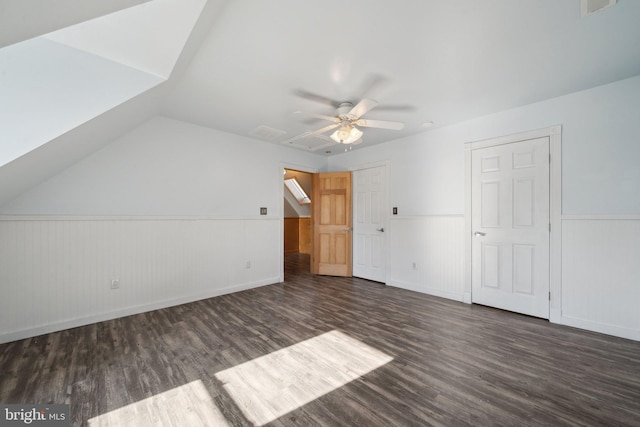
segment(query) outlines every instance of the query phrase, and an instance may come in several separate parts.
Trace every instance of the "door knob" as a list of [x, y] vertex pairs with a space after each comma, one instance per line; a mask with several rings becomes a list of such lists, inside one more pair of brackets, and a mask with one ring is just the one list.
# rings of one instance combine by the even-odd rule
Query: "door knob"
[[378, 228], [377, 231], [382, 232], [384, 232], [384, 228]]
[[481, 237], [486, 235], [486, 233], [482, 232], [480, 232], [476, 231], [475, 233], [474, 231], [474, 236], [479, 236]]
[[352, 230], [352, 229], [351, 227], [347, 227], [342, 230], [347, 232]]

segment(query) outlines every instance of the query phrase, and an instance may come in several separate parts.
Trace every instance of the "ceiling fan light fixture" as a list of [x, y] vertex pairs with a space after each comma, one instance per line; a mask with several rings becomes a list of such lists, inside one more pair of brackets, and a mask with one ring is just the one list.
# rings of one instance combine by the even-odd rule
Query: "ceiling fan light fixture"
[[[357, 127], [377, 128], [382, 129], [401, 130], [405, 127], [403, 122], [380, 120], [371, 120], [362, 118], [365, 114], [377, 105], [377, 102], [371, 99], [363, 98], [355, 105], [351, 102], [343, 102], [338, 104], [335, 115], [331, 116], [320, 114], [296, 112], [302, 114], [331, 122], [331, 124], [314, 131], [308, 131], [280, 142], [283, 144], [291, 144], [295, 141], [311, 137], [318, 139], [329, 139], [331, 141], [312, 148], [305, 145], [299, 145], [300, 148], [307, 148], [314, 151], [335, 143], [340, 144], [349, 145], [349, 150], [354, 145], [362, 143], [363, 132]], [[330, 131], [334, 132], [328, 138], [325, 134]], [[333, 101], [331, 105], [335, 105]]]
[[349, 124], [343, 124], [329, 137], [338, 143], [347, 144], [351, 144], [355, 142], [361, 138], [364, 132]]

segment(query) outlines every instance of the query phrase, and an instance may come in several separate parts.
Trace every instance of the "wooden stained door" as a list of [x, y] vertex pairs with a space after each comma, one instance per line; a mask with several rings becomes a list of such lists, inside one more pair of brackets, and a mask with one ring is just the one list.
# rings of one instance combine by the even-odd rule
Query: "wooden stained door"
[[549, 172], [549, 139], [545, 137], [473, 150], [471, 160], [472, 233], [472, 301], [478, 303], [538, 317], [549, 318], [549, 255], [550, 251]]
[[334, 172], [314, 174], [313, 179], [312, 215], [313, 235], [312, 274], [315, 274], [351, 277], [352, 273], [352, 205], [351, 172]]

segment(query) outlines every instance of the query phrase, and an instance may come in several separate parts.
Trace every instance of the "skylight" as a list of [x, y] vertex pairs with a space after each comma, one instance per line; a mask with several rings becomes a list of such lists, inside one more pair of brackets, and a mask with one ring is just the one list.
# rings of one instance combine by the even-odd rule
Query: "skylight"
[[309, 197], [304, 190], [297, 181], [295, 177], [293, 178], [285, 179], [284, 183], [287, 188], [290, 192], [295, 198], [300, 205], [308, 204], [312, 203]]

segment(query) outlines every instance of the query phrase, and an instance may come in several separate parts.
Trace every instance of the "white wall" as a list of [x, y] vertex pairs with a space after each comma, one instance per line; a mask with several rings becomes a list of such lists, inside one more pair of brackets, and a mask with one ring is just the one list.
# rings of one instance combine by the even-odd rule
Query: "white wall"
[[[323, 170], [326, 163], [325, 157], [220, 132], [157, 116], [90, 156], [0, 207], [0, 343], [64, 328], [176, 304], [280, 281], [282, 268], [282, 163], [312, 170]], [[120, 289], [111, 290], [110, 286], [113, 279], [120, 280]], [[268, 216], [259, 216], [259, 207], [268, 207]]]
[[[36, 187], [0, 206], [0, 283], [2, 287], [0, 342], [129, 313], [277, 281], [281, 257], [282, 166], [304, 170], [326, 170], [327, 158], [163, 118], [157, 117]], [[462, 276], [464, 261], [464, 143], [561, 124], [563, 149], [562, 283], [560, 323], [640, 340], [640, 312], [637, 308], [640, 273], [637, 267], [640, 236], [640, 177], [636, 163], [640, 153], [640, 76], [623, 81], [447, 127], [438, 128], [411, 137], [329, 158], [328, 170], [342, 170], [388, 160], [390, 164], [390, 207], [397, 206], [400, 214], [390, 218], [389, 284], [467, 302], [471, 293]], [[112, 291], [108, 287], [114, 275], [120, 276], [121, 289]], [[258, 208], [269, 207], [269, 216], [259, 217]], [[242, 230], [241, 239], [229, 237]]]
[[562, 298], [561, 303], [562, 323], [574, 326], [637, 340], [640, 340], [640, 265], [640, 215], [635, 217], [597, 216], [590, 216], [566, 218], [562, 222]]
[[[390, 217], [390, 261], [389, 284], [461, 300], [468, 300], [471, 290], [454, 270], [464, 263], [464, 252], [455, 248], [463, 247], [464, 226], [446, 233], [439, 226], [433, 227], [434, 221], [446, 219], [452, 225], [464, 212], [464, 143], [558, 125], [562, 125], [562, 222], [565, 227], [562, 234], [562, 316], [558, 322], [640, 340], [640, 310], [637, 310], [640, 274], [629, 258], [640, 259], [640, 247], [627, 243], [628, 239], [640, 239], [637, 223], [640, 219], [640, 122], [640, 76], [611, 84], [465, 122], [457, 125], [437, 128], [400, 140], [331, 157], [329, 163], [329, 170], [342, 170], [382, 161], [390, 161], [390, 208], [397, 205], [399, 215]], [[450, 248], [435, 258], [430, 256], [424, 242]], [[431, 271], [442, 271], [443, 266], [449, 266], [450, 271], [439, 273], [447, 279], [431, 277]], [[415, 271], [412, 263], [417, 259], [426, 261]], [[597, 221], [597, 232], [590, 233], [591, 220]], [[600, 260], [580, 268], [586, 259]], [[593, 248], [590, 259], [585, 253], [585, 248]], [[611, 286], [611, 278], [617, 278], [616, 286]], [[606, 239], [601, 238], [604, 229], [608, 235]]]
[[[93, 217], [70, 218], [31, 217], [0, 220], [0, 282], [3, 288], [0, 303], [0, 342], [4, 342], [103, 320], [183, 303], [268, 284], [280, 282], [280, 220], [273, 218], [264, 220], [245, 218], [236, 219], [175, 217], [171, 218]], [[120, 289], [111, 290], [111, 280], [120, 281]]]
[[268, 207], [269, 216], [279, 216], [282, 211], [282, 162], [319, 170], [325, 168], [326, 158], [299, 150], [295, 150], [157, 116], [104, 148], [0, 207], [0, 214], [21, 215], [166, 215], [251, 217], [259, 214], [259, 207]]
[[465, 224], [463, 215], [417, 215], [392, 218], [388, 227], [390, 241], [389, 246], [390, 250], [388, 278], [387, 284], [415, 291], [465, 302], [470, 302], [470, 292], [465, 290], [464, 275], [464, 234]]

